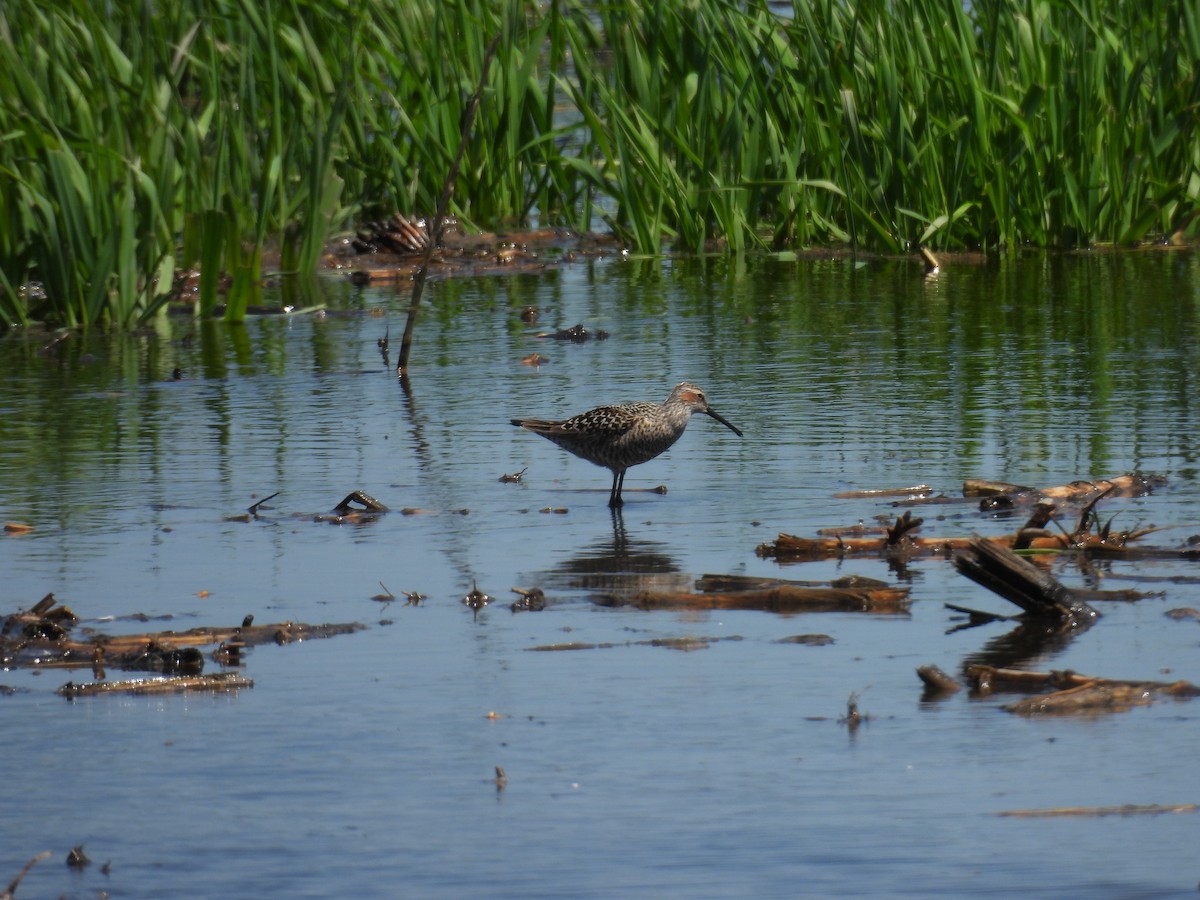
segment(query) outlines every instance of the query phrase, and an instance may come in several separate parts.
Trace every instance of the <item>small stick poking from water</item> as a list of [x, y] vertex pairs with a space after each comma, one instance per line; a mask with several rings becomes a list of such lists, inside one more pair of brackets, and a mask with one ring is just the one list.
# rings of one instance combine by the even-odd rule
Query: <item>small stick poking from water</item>
[[434, 250], [441, 241], [451, 198], [466, 146], [487, 80], [489, 71], [502, 35], [497, 34], [492, 40], [485, 52], [479, 81], [463, 115], [459, 144], [454, 160], [443, 184], [443, 189], [435, 210], [429, 241], [420, 266], [415, 274], [410, 305], [402, 338], [396, 376], [404, 378], [407, 374], [415, 323], [421, 297]]
[[507, 784], [507, 777], [503, 768], [497, 765], [495, 768], [496, 775], [495, 780], [496, 789], [498, 793], [503, 791]]
[[857, 729], [867, 718], [859, 711], [857, 702], [859, 696], [857, 692], [851, 692], [847, 701], [847, 715], [839, 720], [839, 724], [843, 724], [847, 726], [852, 735]]
[[259, 508], [261, 507], [270, 500], [278, 496], [282, 491], [278, 491], [258, 501], [249, 507], [247, 511], [252, 516], [257, 517]]

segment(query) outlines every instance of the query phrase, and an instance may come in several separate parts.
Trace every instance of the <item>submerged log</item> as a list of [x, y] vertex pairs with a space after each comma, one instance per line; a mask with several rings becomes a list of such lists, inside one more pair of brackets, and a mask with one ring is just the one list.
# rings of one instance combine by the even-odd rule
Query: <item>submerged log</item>
[[1136, 706], [1145, 705], [1164, 697], [1183, 699], [1200, 696], [1200, 687], [1186, 681], [1169, 682], [1110, 679], [1083, 675], [1070, 671], [1033, 672], [982, 665], [969, 665], [965, 673], [976, 694], [989, 694], [996, 691], [1036, 693], [1051, 690], [1004, 707], [1008, 711], [1024, 715], [1047, 714], [1071, 714], [1126, 711]]
[[928, 694], [935, 696], [947, 696], [961, 690], [962, 686], [958, 681], [935, 665], [927, 665], [916, 668], [917, 674], [925, 686]]
[[69, 682], [58, 689], [57, 693], [67, 699], [113, 693], [140, 695], [184, 692], [189, 691], [232, 691], [253, 687], [253, 681], [237, 673], [218, 673], [207, 675], [198, 675], [111, 682], [96, 682], [80, 684]]
[[894, 587], [881, 581], [853, 576], [828, 583], [808, 582], [792, 582], [742, 576], [705, 574], [696, 584], [700, 592], [643, 590], [629, 595], [604, 594], [595, 601], [604, 606], [635, 606], [642, 609], [724, 609], [757, 610], [781, 613], [812, 612], [848, 612], [907, 613], [909, 588]]
[[829, 588], [802, 588], [786, 585], [768, 589], [727, 593], [700, 593], [640, 591], [628, 597], [606, 595], [601, 601], [602, 605], [633, 606], [643, 609], [708, 609], [757, 610], [781, 613], [812, 612], [868, 612], [894, 614], [907, 612], [909, 607], [908, 590], [904, 588], [890, 588], [883, 590], [861, 590]]
[[1160, 476], [1144, 475], [1137, 473], [1128, 473], [1111, 478], [1094, 480], [1079, 479], [1065, 485], [1037, 488], [983, 479], [967, 479], [963, 485], [963, 496], [967, 498], [982, 498], [981, 506], [986, 509], [1016, 506], [1048, 499], [1076, 503], [1082, 503], [1105, 496], [1137, 497], [1150, 492], [1166, 483], [1166, 479]]
[[167, 631], [126, 635], [87, 634], [78, 638], [63, 636], [53, 639], [21, 636], [15, 639], [0, 638], [0, 663], [9, 666], [28, 666], [43, 668], [106, 667], [123, 670], [198, 673], [203, 668], [203, 659], [196, 648], [209, 645], [224, 645], [238, 648], [268, 643], [285, 644], [352, 633], [367, 626], [357, 623], [310, 625], [292, 621], [261, 626], [199, 627], [183, 632]]
[[889, 498], [912, 498], [917, 497], [926, 498], [934, 494], [934, 489], [925, 483], [912, 486], [899, 488], [867, 489], [834, 493], [834, 497], [840, 499], [866, 499]]
[[1127, 711], [1135, 706], [1148, 705], [1153, 701], [1153, 693], [1142, 685], [1111, 685], [1097, 682], [1021, 700], [1003, 707], [1006, 711], [1028, 716], [1041, 714], [1050, 715], [1065, 715]]

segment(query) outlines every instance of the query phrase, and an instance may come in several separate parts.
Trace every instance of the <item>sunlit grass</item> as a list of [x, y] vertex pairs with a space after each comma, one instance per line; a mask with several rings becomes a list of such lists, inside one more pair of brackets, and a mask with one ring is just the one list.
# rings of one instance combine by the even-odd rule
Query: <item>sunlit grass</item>
[[1200, 13], [1193, 4], [1115, 4], [1092, 0], [856, 0], [797, 0], [790, 16], [776, 15], [762, 2], [699, 0], [676, 4], [401, 0], [254, 3], [249, 0], [192, 0], [157, 6], [117, 2], [100, 13], [84, 0], [51, 4], [13, 0], [0, 10], [0, 310], [5, 325], [31, 322], [136, 324], [162, 309], [180, 269], [201, 269], [198, 314], [241, 318], [260, 292], [267, 258], [283, 273], [311, 274], [332, 234], [391, 211], [429, 215], [458, 148], [463, 119], [493, 38], [500, 38], [463, 156], [450, 211], [475, 227], [606, 225], [637, 251], [743, 251], [838, 242], [883, 252], [911, 252], [919, 245], [1004, 252], [1027, 245], [1061, 247], [1142, 241], [1194, 225], [1200, 184]]

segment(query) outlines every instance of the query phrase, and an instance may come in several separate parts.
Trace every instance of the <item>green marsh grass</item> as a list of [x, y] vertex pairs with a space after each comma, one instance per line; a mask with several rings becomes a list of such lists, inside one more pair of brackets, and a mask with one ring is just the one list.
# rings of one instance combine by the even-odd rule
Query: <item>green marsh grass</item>
[[171, 295], [176, 272], [200, 268], [197, 314], [239, 320], [257, 300], [266, 270], [310, 276], [332, 235], [389, 212], [431, 215], [459, 147], [463, 121], [493, 37], [500, 36], [458, 171], [449, 211], [475, 228], [608, 226], [636, 251], [739, 252], [830, 243], [883, 252], [968, 248], [1003, 254], [1020, 248], [1128, 244], [1195, 229], [1200, 181], [1200, 14], [1194, 4], [1117, 4], [1090, 0], [870, 0], [798, 0], [785, 16], [756, 1], [696, 0], [675, 4], [446, 0], [272, 0], [190, 0], [154, 6], [115, 1], [98, 14], [86, 0], [12, 0], [0, 9], [0, 311], [6, 326], [37, 322], [129, 326], [157, 315]]

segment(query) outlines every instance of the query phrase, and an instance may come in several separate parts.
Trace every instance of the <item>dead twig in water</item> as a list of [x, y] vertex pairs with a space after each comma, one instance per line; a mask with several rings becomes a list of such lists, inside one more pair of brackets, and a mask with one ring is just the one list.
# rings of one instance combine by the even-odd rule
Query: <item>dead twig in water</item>
[[434, 250], [441, 242], [445, 224], [446, 213], [481, 97], [501, 35], [497, 34], [486, 50], [479, 81], [464, 114], [459, 144], [454, 161], [444, 183], [431, 227], [429, 243], [426, 247], [421, 265], [414, 277], [414, 284], [397, 366], [397, 375], [402, 378], [406, 377], [417, 313], [423, 289]]
[[282, 491], [278, 491], [258, 501], [249, 507], [247, 511], [252, 516], [257, 518], [259, 508], [263, 506], [265, 503], [279, 495]]
[[1006, 817], [1036, 818], [1049, 817], [1098, 817], [1116, 815], [1126, 816], [1131, 815], [1154, 815], [1168, 813], [1188, 813], [1195, 812], [1200, 808], [1197, 804], [1161, 805], [1156, 804], [1142, 805], [1127, 804], [1122, 806], [1110, 807], [1071, 807], [1040, 809], [1010, 810], [996, 813], [997, 816]]
[[51, 851], [47, 850], [35, 856], [27, 862], [18, 875], [12, 880], [4, 891], [0, 893], [0, 900], [14, 900], [14, 894], [21, 881], [28, 872], [39, 862], [53, 855]]

